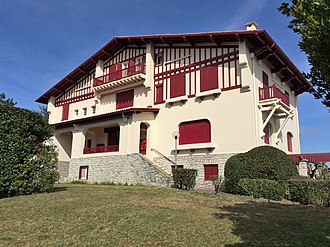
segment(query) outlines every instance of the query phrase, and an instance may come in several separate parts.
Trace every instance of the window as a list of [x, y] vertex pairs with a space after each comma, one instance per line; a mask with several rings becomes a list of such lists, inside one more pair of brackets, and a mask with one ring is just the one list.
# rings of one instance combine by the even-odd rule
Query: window
[[289, 152], [293, 152], [293, 136], [291, 132], [287, 132], [287, 144], [288, 150]]
[[218, 67], [215, 63], [215, 65], [207, 66], [202, 67], [200, 71], [200, 92], [208, 91], [209, 90], [213, 90], [218, 88]]
[[69, 108], [70, 104], [64, 104], [62, 110], [62, 121], [67, 120], [68, 120], [69, 112]]
[[87, 115], [87, 108], [83, 108], [83, 114], [86, 115]]
[[213, 175], [214, 176], [218, 176], [218, 165], [216, 164], [208, 164], [204, 165], [204, 179], [207, 180], [212, 180]]
[[79, 179], [82, 180], [87, 180], [88, 178], [88, 168], [90, 167], [86, 166], [80, 166], [79, 171]]
[[134, 89], [131, 90], [119, 93], [117, 93], [116, 98], [116, 110], [121, 109], [133, 106]]
[[180, 145], [186, 144], [205, 143], [211, 142], [211, 128], [209, 120], [205, 119], [193, 121], [188, 122], [184, 122], [179, 125], [179, 131], [180, 135], [179, 142]]
[[265, 133], [264, 138], [264, 143], [266, 144], [270, 144], [271, 128], [270, 124], [267, 124], [265, 128], [264, 129], [264, 135]]
[[181, 73], [173, 75], [170, 78], [170, 98], [173, 98], [186, 95], [186, 87], [185, 73]]
[[135, 64], [141, 64], [143, 60], [143, 58], [141, 57], [137, 57], [135, 60]]
[[164, 54], [160, 53], [156, 55], [156, 60], [155, 58], [156, 62], [156, 65], [161, 65], [163, 62], [163, 55]]
[[79, 110], [77, 108], [75, 111], [75, 116], [78, 116], [79, 114]]
[[267, 74], [263, 71], [262, 72], [262, 77], [263, 87], [268, 87], [269, 85], [269, 79]]
[[92, 109], [92, 114], [95, 114], [96, 112], [96, 106], [95, 105], [91, 107]]
[[155, 103], [160, 103], [164, 102], [163, 93], [163, 84], [158, 84], [160, 85], [156, 85], [155, 94]]

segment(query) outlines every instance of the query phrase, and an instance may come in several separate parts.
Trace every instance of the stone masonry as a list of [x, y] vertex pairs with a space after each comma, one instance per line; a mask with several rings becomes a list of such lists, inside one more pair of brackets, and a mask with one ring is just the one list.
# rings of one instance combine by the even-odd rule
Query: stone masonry
[[[211, 164], [218, 164], [218, 170], [219, 174], [218, 175], [224, 178], [224, 168], [226, 161], [235, 153], [229, 154], [192, 154], [186, 155], [178, 155], [177, 160], [178, 165], [182, 165], [187, 168], [197, 169], [197, 175], [196, 184], [195, 188], [202, 189], [213, 189], [212, 181], [205, 181], [204, 176], [204, 165]], [[155, 164], [156, 164], [163, 169], [168, 173], [171, 173], [171, 166], [174, 165], [163, 157], [158, 157], [153, 160]], [[174, 161], [174, 156], [168, 156], [172, 161]]]
[[172, 182], [172, 178], [170, 174], [168, 174], [157, 167], [139, 154], [129, 154], [125, 155], [113, 155], [93, 157], [73, 159], [71, 161], [69, 171], [69, 181], [78, 180], [80, 166], [88, 166], [88, 182], [109, 182], [133, 184], [142, 184], [156, 186], [170, 186]]
[[68, 179], [69, 174], [69, 170], [70, 162], [64, 161], [59, 161], [57, 164], [57, 170], [60, 174], [60, 177], [59, 182], [65, 182], [69, 181], [69, 177]]

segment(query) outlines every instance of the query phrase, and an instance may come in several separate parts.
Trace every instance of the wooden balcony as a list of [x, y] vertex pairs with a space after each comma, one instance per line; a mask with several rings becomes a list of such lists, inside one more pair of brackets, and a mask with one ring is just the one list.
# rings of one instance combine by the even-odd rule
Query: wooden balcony
[[100, 77], [94, 79], [94, 83], [93, 84], [94, 88], [96, 91], [100, 91], [105, 89], [109, 89], [120, 86], [124, 85], [145, 79], [145, 65], [144, 63], [140, 63], [125, 69], [119, 70]]
[[83, 153], [84, 154], [100, 153], [109, 152], [115, 152], [119, 151], [119, 145], [112, 145], [110, 146], [100, 146], [92, 148], [84, 148]]
[[267, 87], [259, 88], [259, 99], [260, 101], [272, 99], [280, 99], [286, 106], [290, 106], [289, 96], [288, 94], [284, 94], [280, 89], [275, 86], [277, 85], [273, 85], [269, 87]]

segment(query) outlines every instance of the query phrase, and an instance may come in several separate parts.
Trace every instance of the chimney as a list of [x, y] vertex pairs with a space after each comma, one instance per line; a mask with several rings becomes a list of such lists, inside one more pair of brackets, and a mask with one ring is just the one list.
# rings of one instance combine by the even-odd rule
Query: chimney
[[251, 21], [253, 22], [250, 22], [244, 25], [246, 28], [246, 30], [256, 30], [258, 26], [258, 25], [255, 21]]

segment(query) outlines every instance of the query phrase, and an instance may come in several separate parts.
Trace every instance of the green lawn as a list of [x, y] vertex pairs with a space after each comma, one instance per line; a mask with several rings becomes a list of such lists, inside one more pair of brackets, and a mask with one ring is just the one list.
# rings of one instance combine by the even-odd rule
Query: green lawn
[[40, 194], [0, 199], [0, 246], [330, 246], [330, 209], [280, 203], [274, 203], [252, 200], [248, 198], [228, 195], [212, 195], [165, 188], [124, 186], [70, 185], [64, 185], [56, 186], [56, 192], [47, 194]]

